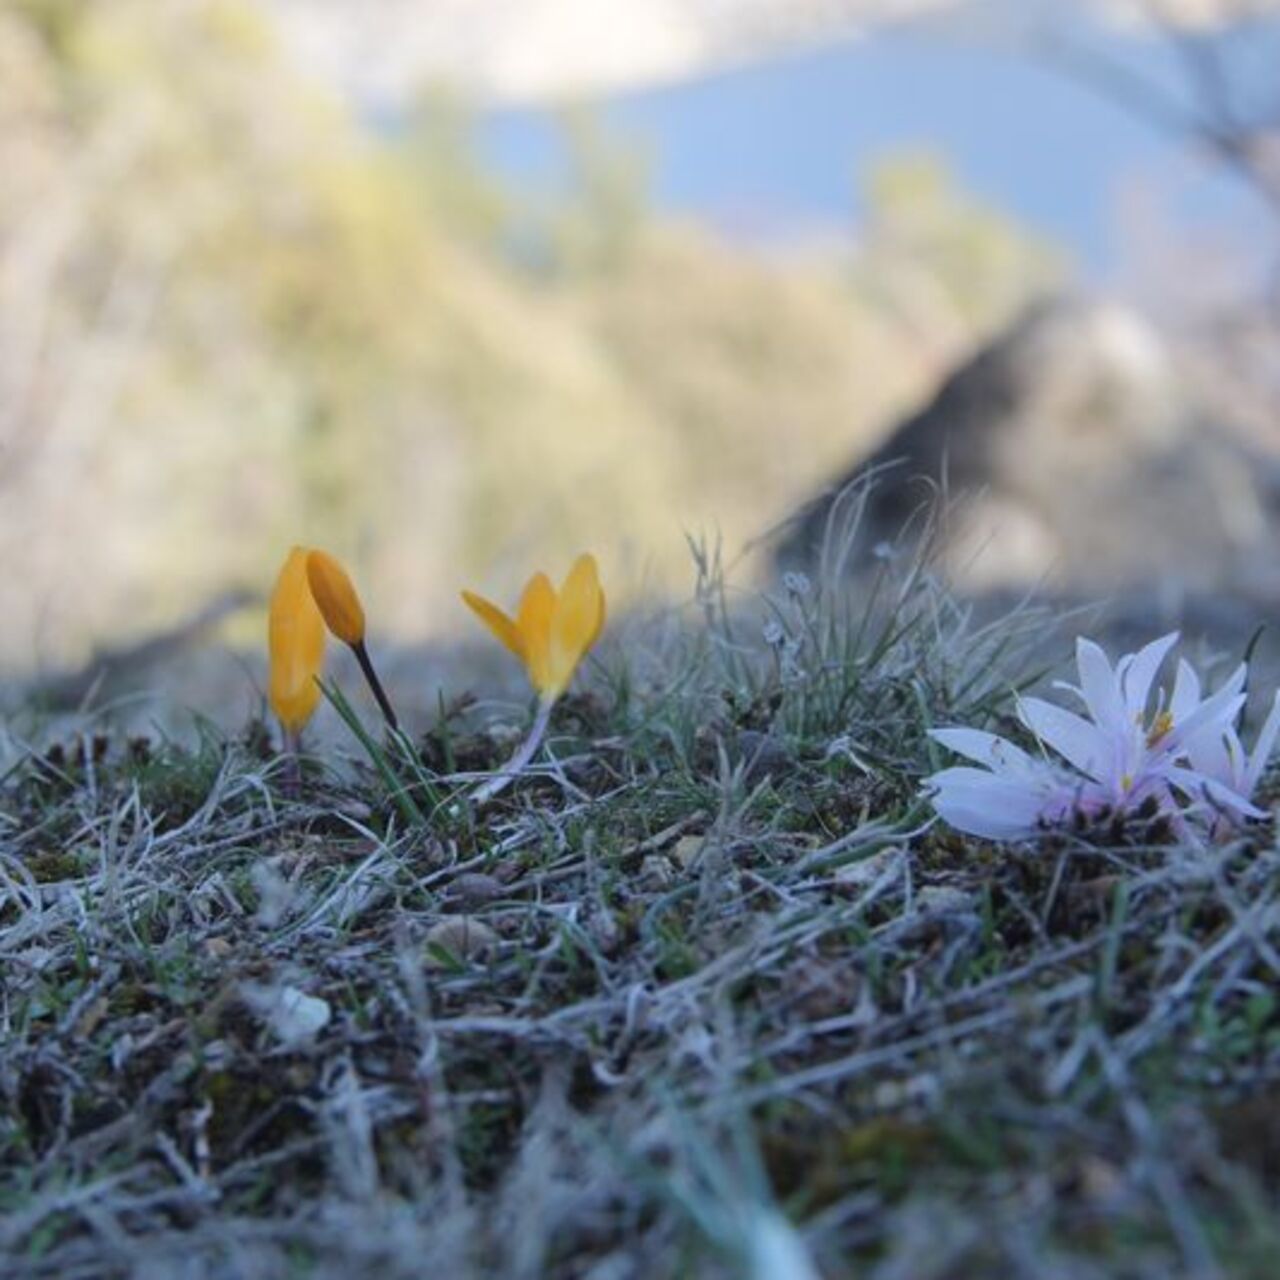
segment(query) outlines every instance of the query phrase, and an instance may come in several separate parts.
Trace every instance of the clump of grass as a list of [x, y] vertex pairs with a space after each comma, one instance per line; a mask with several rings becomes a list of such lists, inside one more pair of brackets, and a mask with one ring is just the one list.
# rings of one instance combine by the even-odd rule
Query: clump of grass
[[1277, 922], [1280, 856], [1266, 827], [1212, 852], [1104, 832], [1066, 832], [1037, 848], [1001, 849], [931, 826], [918, 781], [937, 765], [926, 731], [941, 720], [1000, 725], [1014, 692], [1057, 656], [1049, 620], [1028, 609], [982, 626], [932, 579], [927, 555], [868, 554], [850, 580], [844, 531], [813, 578], [790, 577], [763, 599], [735, 596], [713, 547], [696, 546], [693, 610], [622, 622], [579, 693], [558, 706], [545, 753], [525, 777], [483, 809], [466, 803], [475, 778], [507, 755], [470, 704], [445, 707], [424, 738], [369, 736], [352, 760], [308, 759], [298, 796], [256, 733], [234, 741], [206, 729], [195, 745], [93, 738], [30, 749], [0, 782], [0, 1271], [7, 1276], [421, 1275], [422, 1258], [449, 1277], [920, 1277], [1269, 1276], [1275, 1255], [1280, 1132], [1268, 1119], [1280, 1090]]

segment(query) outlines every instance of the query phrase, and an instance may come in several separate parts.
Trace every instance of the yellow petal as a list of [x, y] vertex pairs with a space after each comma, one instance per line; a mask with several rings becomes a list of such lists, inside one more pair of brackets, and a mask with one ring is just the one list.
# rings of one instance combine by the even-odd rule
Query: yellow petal
[[598, 589], [598, 606], [595, 624], [584, 651], [589, 651], [594, 645], [603, 630], [606, 619], [606, 598], [603, 589]]
[[604, 601], [594, 557], [586, 553], [576, 560], [565, 580], [558, 597], [552, 630], [550, 676], [552, 696], [557, 696], [567, 688], [580, 661], [599, 635], [604, 619]]
[[525, 657], [525, 646], [517, 624], [499, 608], [486, 599], [464, 589], [461, 594], [463, 600], [470, 607], [502, 644], [523, 661]]
[[558, 691], [553, 686], [551, 665], [552, 621], [558, 605], [555, 590], [544, 573], [538, 572], [531, 577], [522, 595], [517, 614], [517, 625], [525, 647], [525, 660], [530, 679], [537, 691], [544, 696], [555, 697]]
[[355, 646], [363, 642], [366, 628], [364, 611], [351, 579], [341, 564], [332, 556], [322, 550], [311, 550], [306, 558], [306, 571], [311, 593], [329, 630], [347, 645]]
[[307, 549], [294, 546], [278, 576], [270, 600], [268, 626], [269, 672], [268, 692], [271, 706], [287, 730], [294, 734], [303, 727], [314, 711], [321, 695], [315, 680], [322, 668], [325, 642], [324, 622], [312, 595], [307, 574]]

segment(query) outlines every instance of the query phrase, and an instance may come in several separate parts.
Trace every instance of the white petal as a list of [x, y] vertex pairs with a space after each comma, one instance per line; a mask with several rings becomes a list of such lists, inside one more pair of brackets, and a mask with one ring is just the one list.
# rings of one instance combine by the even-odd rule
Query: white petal
[[1100, 780], [1110, 767], [1113, 754], [1110, 739], [1092, 723], [1070, 711], [1036, 698], [1028, 697], [1019, 701], [1018, 712], [1023, 722], [1042, 741], [1075, 767], [1096, 780]]
[[953, 752], [999, 772], [1008, 773], [1017, 773], [1035, 769], [1038, 763], [1014, 744], [991, 733], [959, 727], [931, 730], [929, 736]]
[[1175, 631], [1150, 643], [1124, 662], [1120, 682], [1121, 689], [1125, 704], [1131, 718], [1144, 714], [1149, 698], [1151, 687], [1157, 672], [1165, 657], [1179, 639], [1179, 633]]

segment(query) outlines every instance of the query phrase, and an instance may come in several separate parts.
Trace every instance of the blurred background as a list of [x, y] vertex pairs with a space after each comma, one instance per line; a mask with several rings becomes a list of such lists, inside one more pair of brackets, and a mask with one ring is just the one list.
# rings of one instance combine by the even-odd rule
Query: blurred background
[[688, 534], [718, 538], [746, 582], [812, 559], [838, 485], [868, 462], [891, 465], [870, 514], [869, 537], [891, 541], [923, 495], [922, 474], [971, 495], [947, 530], [943, 564], [963, 591], [1125, 592], [1176, 611], [1190, 601], [1256, 612], [1280, 599], [1274, 525], [1280, 482], [1280, 1], [1249, 0], [418, 0], [0, 0], [0, 617], [0, 675], [82, 697], [95, 654], [165, 659], [218, 627], [232, 646], [259, 646], [263, 597], [290, 543], [320, 544], [349, 562], [386, 644], [441, 643], [471, 630], [456, 593], [465, 584], [505, 601], [534, 566], [559, 573], [578, 549], [596, 550], [615, 603], [689, 590]]

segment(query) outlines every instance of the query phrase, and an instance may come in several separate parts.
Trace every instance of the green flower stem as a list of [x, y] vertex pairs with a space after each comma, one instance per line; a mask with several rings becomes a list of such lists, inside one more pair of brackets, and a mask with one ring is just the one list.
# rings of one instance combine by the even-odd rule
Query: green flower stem
[[[338, 686], [317, 677], [317, 682], [322, 692], [365, 750], [387, 789], [409, 826], [422, 828], [428, 825], [427, 819], [399, 779], [386, 754], [365, 729], [356, 713]], [[395, 741], [399, 742], [402, 736], [397, 733]]]

